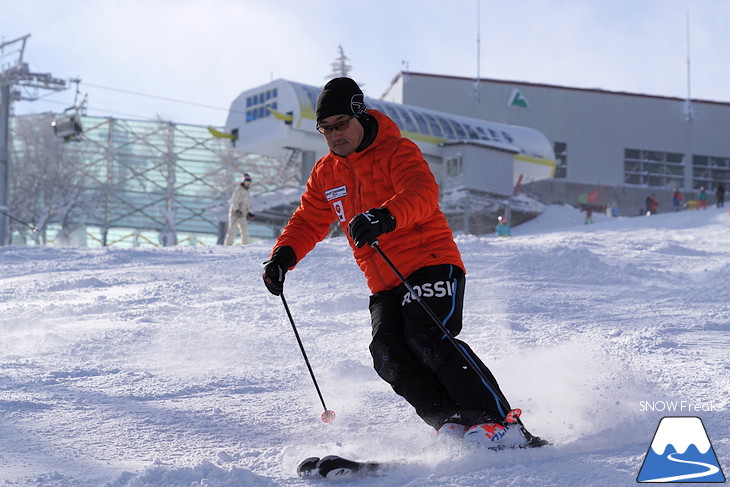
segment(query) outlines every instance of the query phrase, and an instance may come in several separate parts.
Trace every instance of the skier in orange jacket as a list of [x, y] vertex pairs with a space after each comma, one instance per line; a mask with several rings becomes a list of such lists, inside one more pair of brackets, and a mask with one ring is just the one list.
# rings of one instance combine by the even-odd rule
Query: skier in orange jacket
[[276, 242], [263, 271], [264, 284], [273, 295], [282, 295], [285, 276], [316, 244], [327, 236], [332, 222], [339, 221], [372, 293], [369, 307], [374, 332], [370, 348], [376, 372], [414, 407], [419, 416], [438, 431], [440, 437], [461, 437], [490, 445], [513, 444], [525, 441], [519, 429], [504, 422], [509, 409], [491, 372], [462, 340], [456, 342], [490, 382], [485, 384], [425, 312], [393, 271], [369, 244], [377, 240], [380, 248], [455, 337], [461, 331], [465, 276], [464, 265], [445, 216], [439, 208], [437, 184], [418, 147], [410, 140], [402, 137], [396, 124], [384, 114], [366, 107], [362, 91], [351, 78], [335, 78], [326, 84], [319, 96], [316, 107], [317, 129], [326, 139], [330, 152], [315, 164], [298, 207]]

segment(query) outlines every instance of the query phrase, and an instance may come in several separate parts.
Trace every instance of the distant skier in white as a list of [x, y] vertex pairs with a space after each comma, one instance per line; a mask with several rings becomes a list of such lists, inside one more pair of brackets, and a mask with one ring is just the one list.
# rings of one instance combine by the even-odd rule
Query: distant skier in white
[[250, 200], [250, 195], [249, 190], [252, 180], [249, 174], [245, 173], [240, 183], [233, 192], [230, 205], [228, 219], [228, 227], [224, 245], [233, 245], [237, 233], [240, 229], [241, 241], [241, 245], [245, 245], [250, 242], [250, 238], [247, 223], [248, 219], [254, 216], [249, 210]]

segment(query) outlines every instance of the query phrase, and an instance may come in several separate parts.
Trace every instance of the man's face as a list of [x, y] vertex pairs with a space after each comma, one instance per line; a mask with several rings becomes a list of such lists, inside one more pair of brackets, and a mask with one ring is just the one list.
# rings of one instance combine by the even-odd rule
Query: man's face
[[364, 135], [364, 130], [358, 119], [350, 115], [342, 114], [327, 117], [318, 124], [318, 131], [323, 134], [330, 149], [338, 155], [345, 157], [351, 153], [359, 146], [363, 139]]

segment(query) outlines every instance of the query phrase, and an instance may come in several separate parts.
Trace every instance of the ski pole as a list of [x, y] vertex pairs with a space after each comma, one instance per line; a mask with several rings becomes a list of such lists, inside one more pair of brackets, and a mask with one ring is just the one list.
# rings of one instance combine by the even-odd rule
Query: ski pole
[[[387, 264], [409, 291], [411, 295], [421, 306], [428, 315], [437, 325], [451, 343], [461, 355], [470, 367], [474, 370], [485, 385], [494, 396], [501, 404], [504, 409], [510, 409], [507, 401], [502, 392], [496, 387], [491, 382], [484, 373], [462, 347], [460, 346], [451, 332], [439, 319], [433, 310], [422, 300], [420, 296], [392, 262], [385, 254], [379, 246], [379, 242], [376, 240], [369, 244], [384, 260]], [[510, 411], [506, 416], [507, 422], [514, 422], [518, 424], [527, 438], [530, 439], [534, 436], [527, 431], [519, 417], [521, 411], [517, 409]]]
[[326, 423], [330, 423], [335, 420], [335, 415], [334, 411], [327, 409], [326, 405], [313, 371], [293, 319], [283, 293], [280, 296], [290, 322], [304, 359], [315, 387], [320, 400], [324, 409], [324, 411], [321, 416], [322, 421]]

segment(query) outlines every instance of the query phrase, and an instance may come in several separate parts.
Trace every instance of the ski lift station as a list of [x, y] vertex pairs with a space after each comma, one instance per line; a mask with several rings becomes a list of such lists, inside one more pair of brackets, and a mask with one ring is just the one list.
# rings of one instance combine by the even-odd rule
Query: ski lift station
[[[366, 107], [382, 112], [394, 120], [404, 136], [410, 138], [419, 146], [441, 189], [441, 204], [454, 229], [472, 233], [490, 233], [499, 212], [510, 211], [514, 220], [526, 219], [538, 214], [542, 206], [535, 200], [513, 197], [516, 186], [552, 178], [555, 172], [556, 163], [552, 144], [542, 132], [533, 128], [494, 122], [456, 114], [365, 97]], [[317, 132], [314, 107], [321, 88], [285, 80], [278, 80], [244, 92], [233, 102], [225, 128], [226, 133], [238, 135], [234, 146], [240, 150], [301, 162], [302, 178], [304, 183], [315, 162], [329, 150], [323, 137]]]

